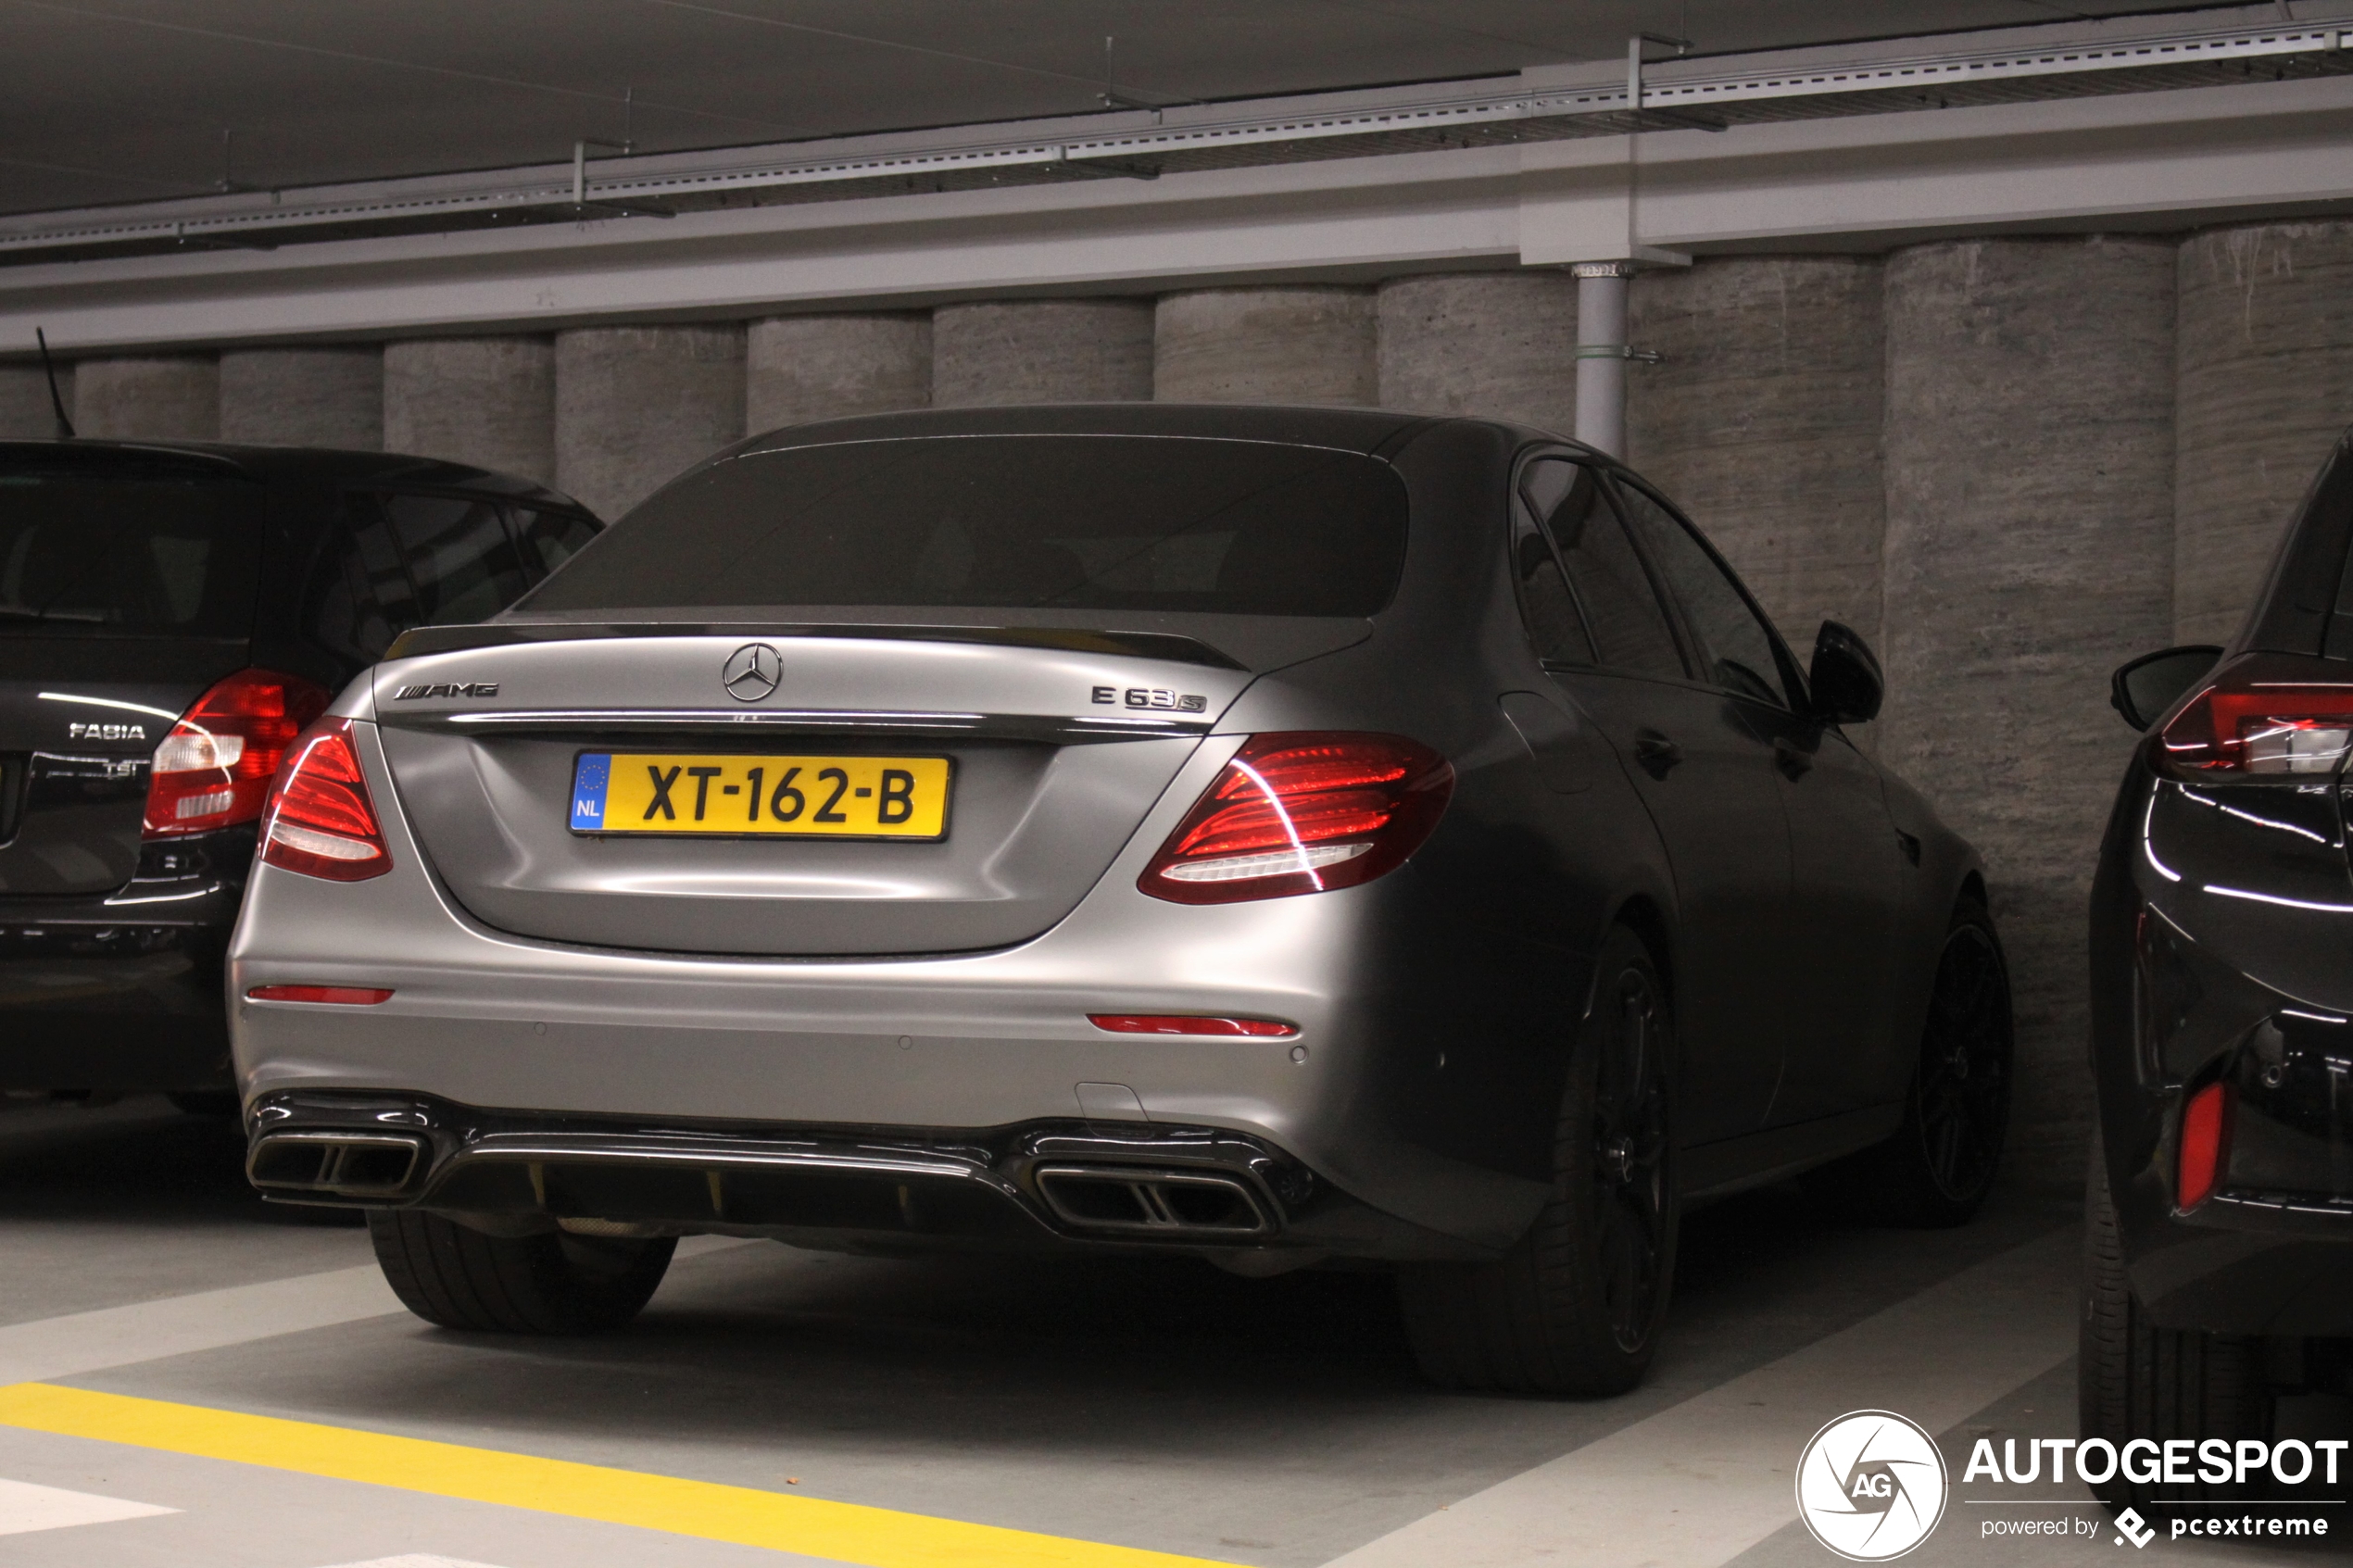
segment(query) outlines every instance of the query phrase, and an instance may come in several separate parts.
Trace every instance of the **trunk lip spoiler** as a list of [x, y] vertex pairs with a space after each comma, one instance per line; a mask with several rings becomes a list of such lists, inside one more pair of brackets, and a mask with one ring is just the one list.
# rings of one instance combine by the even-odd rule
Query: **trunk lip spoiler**
[[1229, 655], [1196, 638], [1176, 633], [1077, 628], [865, 623], [655, 622], [570, 623], [522, 622], [419, 627], [402, 633], [383, 656], [383, 663], [420, 656], [535, 643], [648, 637], [790, 638], [963, 643], [1137, 658], [1241, 671], [1250, 668]]
[[660, 733], [756, 730], [785, 733], [889, 731], [894, 734], [1069, 743], [1171, 737], [1197, 738], [1211, 734], [1215, 719], [1183, 720], [1122, 716], [1064, 716], [849, 709], [740, 709], [667, 708], [584, 708], [404, 713], [377, 720], [393, 727], [476, 733]]

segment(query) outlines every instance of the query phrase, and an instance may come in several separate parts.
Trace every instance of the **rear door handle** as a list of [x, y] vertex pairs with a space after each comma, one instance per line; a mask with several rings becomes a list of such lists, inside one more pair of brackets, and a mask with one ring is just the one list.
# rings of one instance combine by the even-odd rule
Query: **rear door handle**
[[1773, 743], [1777, 764], [1786, 775], [1793, 781], [1801, 777], [1812, 768], [1814, 761], [1810, 754], [1785, 736], [1778, 736]]
[[1663, 779], [1669, 771], [1682, 760], [1682, 752], [1678, 745], [1663, 734], [1654, 732], [1644, 732], [1637, 735], [1634, 747], [1637, 762], [1655, 777]]

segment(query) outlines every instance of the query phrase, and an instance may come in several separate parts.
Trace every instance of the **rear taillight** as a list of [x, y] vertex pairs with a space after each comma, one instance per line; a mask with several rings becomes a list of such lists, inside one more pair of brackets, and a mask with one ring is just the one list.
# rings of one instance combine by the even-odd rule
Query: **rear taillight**
[[2160, 733], [2160, 754], [2170, 768], [2190, 775], [2239, 774], [2268, 775], [2332, 773], [2338, 768], [2353, 741], [2353, 684], [2233, 679], [2227, 676], [2191, 699]]
[[1399, 865], [1426, 840], [1446, 809], [1454, 777], [1445, 759], [1417, 742], [1385, 734], [1310, 732], [1259, 734], [1245, 743], [1167, 840], [1139, 880], [1139, 888], [1156, 897], [1186, 904], [1218, 904], [1319, 892], [1367, 883]]
[[267, 864], [326, 880], [355, 882], [384, 874], [392, 866], [351, 735], [349, 720], [336, 717], [320, 722], [298, 738], [272, 792], [262, 833], [260, 858]]
[[270, 784], [291, 743], [327, 707], [331, 694], [308, 680], [264, 670], [249, 668], [217, 682], [175, 724], [155, 751], [142, 835], [151, 839], [207, 832], [257, 820], [262, 813]]
[[2209, 1084], [2193, 1095], [2184, 1110], [2181, 1133], [2176, 1198], [2177, 1208], [2187, 1211], [2203, 1203], [2214, 1192], [2225, 1157], [2232, 1098], [2228, 1085], [2219, 1082]]

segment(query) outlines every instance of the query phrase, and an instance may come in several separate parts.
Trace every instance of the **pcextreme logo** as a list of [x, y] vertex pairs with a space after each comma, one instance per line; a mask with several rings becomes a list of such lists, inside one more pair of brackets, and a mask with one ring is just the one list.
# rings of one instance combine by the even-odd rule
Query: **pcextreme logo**
[[1931, 1436], [1910, 1420], [1890, 1411], [1871, 1410], [1848, 1413], [1822, 1426], [1806, 1445], [1798, 1466], [1795, 1486], [1800, 1516], [1819, 1544], [1843, 1559], [1867, 1562], [1885, 1562], [1908, 1553], [1933, 1532], [1945, 1509], [1948, 1484], [1945, 1464]]

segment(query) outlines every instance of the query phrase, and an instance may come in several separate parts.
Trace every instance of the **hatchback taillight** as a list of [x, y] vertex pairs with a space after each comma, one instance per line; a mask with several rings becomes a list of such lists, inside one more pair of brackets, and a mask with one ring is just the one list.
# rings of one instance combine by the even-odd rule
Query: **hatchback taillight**
[[270, 784], [291, 742], [327, 707], [331, 694], [312, 682], [265, 670], [248, 668], [217, 682], [175, 724], [155, 751], [142, 832], [149, 839], [208, 832], [257, 820], [262, 813]]
[[1139, 877], [1139, 889], [1156, 897], [1185, 904], [1215, 904], [1306, 894], [1362, 884], [1397, 867], [1427, 839], [1446, 809], [1454, 778], [1451, 765], [1432, 749], [1403, 737], [1372, 734], [1307, 732], [1257, 734], [1243, 744]]
[[2353, 683], [2331, 678], [2346, 671], [2342, 663], [2293, 656], [2260, 654], [2235, 660], [2184, 705], [2159, 734], [2159, 755], [2167, 768], [2182, 775], [2309, 775], [2334, 773], [2353, 746]]
[[356, 882], [385, 873], [391, 864], [350, 732], [350, 720], [336, 717], [320, 722], [298, 738], [271, 794], [263, 830], [260, 858], [267, 864], [326, 880]]

